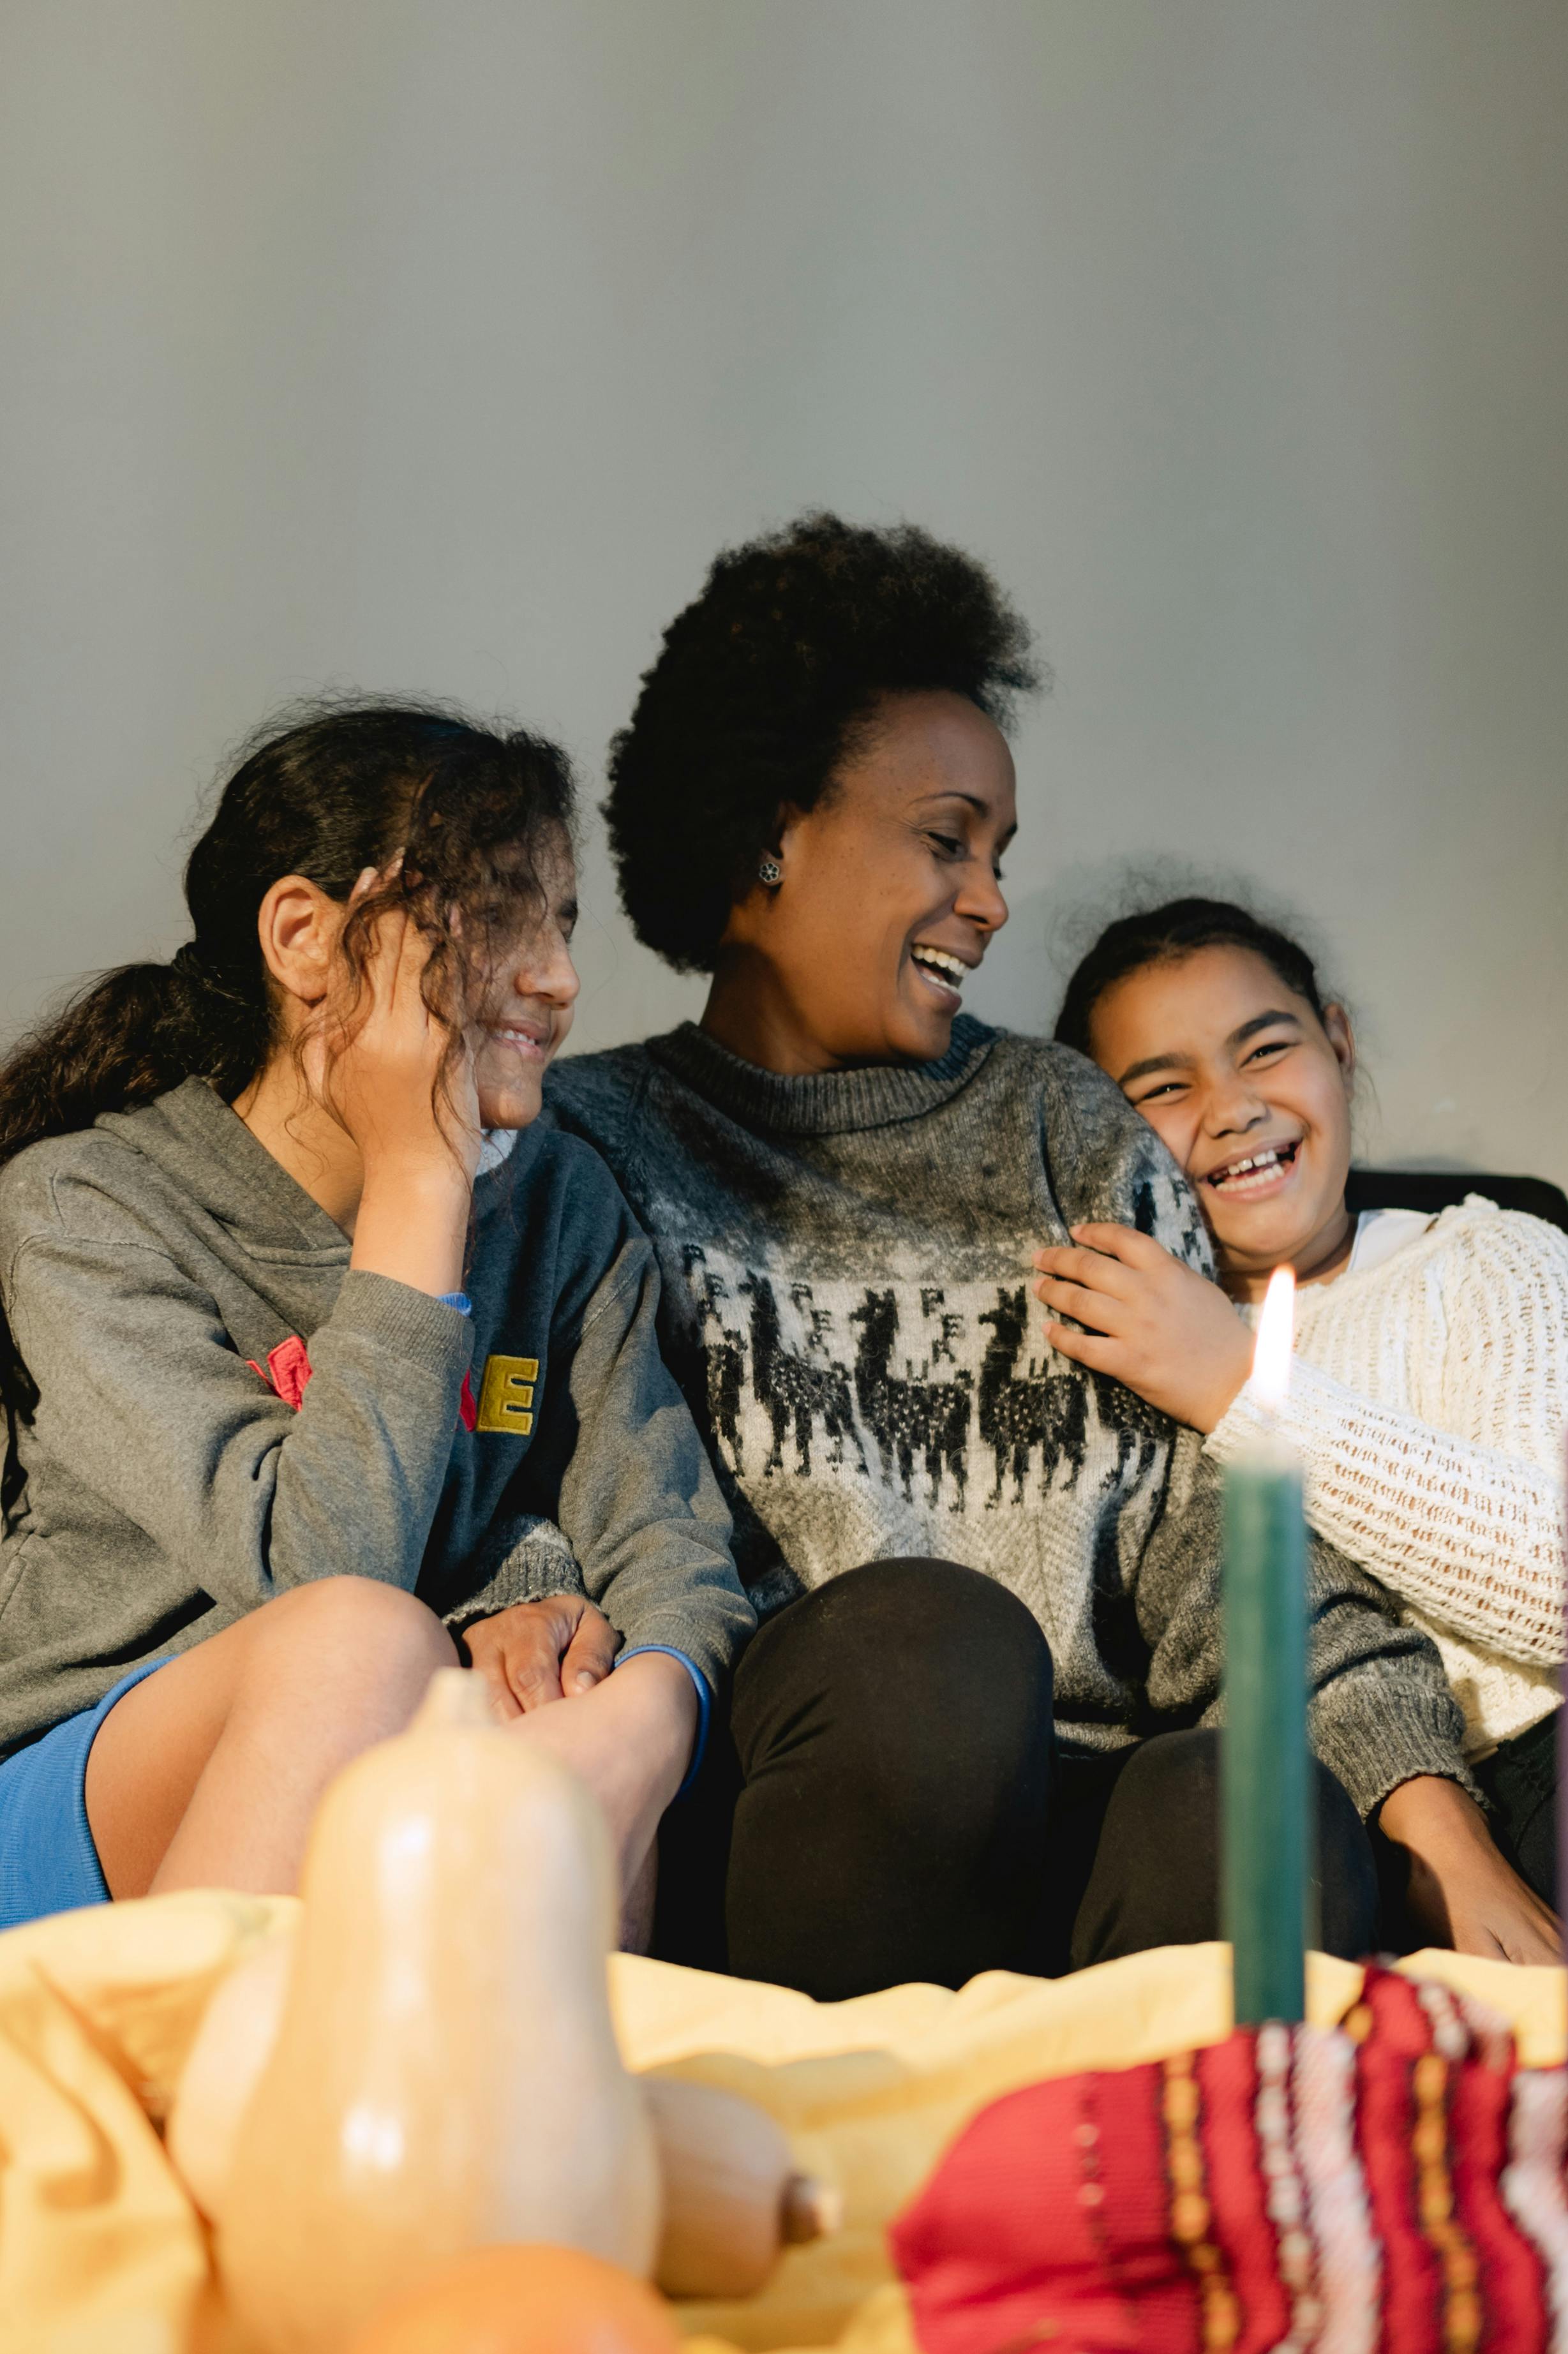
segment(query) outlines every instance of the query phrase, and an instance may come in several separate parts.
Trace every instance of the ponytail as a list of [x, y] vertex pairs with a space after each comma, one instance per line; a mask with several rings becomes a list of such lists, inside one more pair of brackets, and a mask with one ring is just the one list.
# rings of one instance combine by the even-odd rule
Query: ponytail
[[20, 1042], [0, 1072], [0, 1163], [34, 1141], [87, 1128], [103, 1112], [127, 1110], [149, 1102], [196, 1072], [207, 1076], [230, 1095], [238, 1093], [264, 1059], [268, 1037], [267, 1005], [205, 977], [192, 944], [168, 964], [137, 963], [111, 971], [77, 995], [56, 1019]]

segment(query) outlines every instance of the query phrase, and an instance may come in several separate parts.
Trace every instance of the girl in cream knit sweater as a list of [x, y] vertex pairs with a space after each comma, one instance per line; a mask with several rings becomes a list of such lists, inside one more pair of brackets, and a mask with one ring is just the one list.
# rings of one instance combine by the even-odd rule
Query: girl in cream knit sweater
[[1274, 1265], [1291, 1263], [1298, 1278], [1297, 1358], [1287, 1405], [1272, 1421], [1303, 1456], [1309, 1522], [1403, 1598], [1407, 1616], [1436, 1640], [1467, 1720], [1467, 1746], [1502, 1845], [1540, 1898], [1553, 1894], [1554, 1712], [1563, 1653], [1563, 1447], [1568, 1418], [1568, 1235], [1475, 1195], [1434, 1219], [1402, 1210], [1351, 1214], [1345, 1203], [1354, 1044], [1344, 1008], [1321, 1000], [1311, 962], [1295, 942], [1228, 903], [1187, 899], [1113, 924], [1073, 976], [1056, 1036], [1093, 1055], [1163, 1138], [1192, 1182], [1215, 1241], [1223, 1293], [1140, 1235], [1118, 1227], [1075, 1229], [1073, 1246], [1039, 1253], [1039, 1295], [1058, 1320], [1046, 1328], [1054, 1345], [1206, 1433], [1209, 1451], [1224, 1462], [1260, 1433], [1264, 1421], [1249, 1381], [1255, 1307]]

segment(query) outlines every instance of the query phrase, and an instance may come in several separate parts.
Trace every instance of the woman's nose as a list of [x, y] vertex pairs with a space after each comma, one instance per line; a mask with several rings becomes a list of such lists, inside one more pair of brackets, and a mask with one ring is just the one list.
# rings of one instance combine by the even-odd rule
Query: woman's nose
[[998, 878], [989, 865], [978, 862], [968, 870], [955, 907], [954, 912], [991, 932], [1000, 929], [1008, 920], [1009, 909]]

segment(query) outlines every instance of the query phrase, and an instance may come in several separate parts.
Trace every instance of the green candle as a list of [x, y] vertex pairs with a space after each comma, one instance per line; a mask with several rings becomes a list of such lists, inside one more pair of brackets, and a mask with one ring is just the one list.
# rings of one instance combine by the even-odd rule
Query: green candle
[[[1233, 1948], [1234, 2020], [1239, 2024], [1302, 2020], [1310, 1863], [1304, 1527], [1300, 1463], [1284, 1445], [1266, 1440], [1225, 1469], [1224, 1514], [1224, 1721], [1222, 1753], [1223, 1925]], [[1253, 1383], [1261, 1394], [1281, 1400], [1287, 1378], [1293, 1313], [1293, 1278], [1282, 1268], [1272, 1280], [1260, 1325]]]

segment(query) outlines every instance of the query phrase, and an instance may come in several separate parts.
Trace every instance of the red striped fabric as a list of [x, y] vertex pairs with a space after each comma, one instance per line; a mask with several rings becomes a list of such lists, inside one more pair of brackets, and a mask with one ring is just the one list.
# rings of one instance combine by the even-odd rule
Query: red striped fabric
[[1563, 2073], [1520, 2070], [1506, 2027], [1446, 1990], [1372, 1968], [1356, 2005], [1337, 2029], [1266, 2027], [1163, 2062], [1054, 2080], [997, 2101], [970, 2125], [889, 2233], [923, 2354], [1568, 2354], [1568, 2089]]

